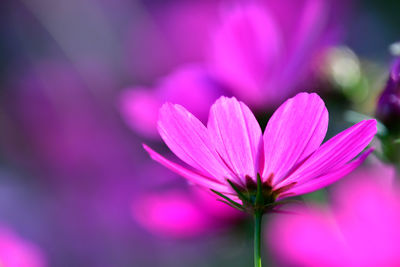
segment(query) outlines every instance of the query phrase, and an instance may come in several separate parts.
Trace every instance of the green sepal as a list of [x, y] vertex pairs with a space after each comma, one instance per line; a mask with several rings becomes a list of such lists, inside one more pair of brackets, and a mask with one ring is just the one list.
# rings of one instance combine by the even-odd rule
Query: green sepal
[[218, 199], [216, 200], [226, 204], [231, 207], [236, 209], [240, 211], [245, 211], [244, 207], [240, 205], [241, 206], [237, 206], [232, 204], [231, 203], [221, 199]]
[[263, 205], [263, 187], [260, 175], [258, 172], [257, 177], [257, 189], [255, 201], [255, 206]]
[[249, 202], [250, 200], [246, 195], [245, 196], [241, 190], [240, 192], [240, 189], [232, 182], [228, 179], [227, 180], [227, 181], [229, 184], [238, 195], [239, 198], [244, 202]]
[[244, 211], [244, 207], [238, 203], [234, 201], [228, 197], [217, 191], [212, 189], [210, 189], [211, 191], [221, 197], [226, 200], [231, 204], [237, 207], [238, 208], [243, 209]]

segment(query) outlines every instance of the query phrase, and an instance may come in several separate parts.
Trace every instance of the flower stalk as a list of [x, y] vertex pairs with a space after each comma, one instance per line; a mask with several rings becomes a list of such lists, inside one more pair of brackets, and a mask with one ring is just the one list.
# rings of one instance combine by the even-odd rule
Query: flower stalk
[[254, 266], [256, 267], [260, 267], [262, 266], [261, 257], [261, 228], [263, 212], [256, 212], [254, 215]]
[[240, 210], [253, 214], [254, 220], [254, 267], [262, 267], [261, 254], [261, 240], [262, 218], [264, 214], [268, 211], [272, 211], [275, 206], [275, 201], [274, 192], [271, 191], [271, 187], [267, 184], [262, 182], [260, 174], [257, 174], [257, 184], [251, 184], [253, 183], [251, 179], [248, 179], [248, 183], [247, 188], [241, 189], [231, 181], [227, 180], [242, 202], [242, 205], [234, 201], [221, 193], [211, 189], [213, 192], [225, 200], [220, 200], [231, 206]]

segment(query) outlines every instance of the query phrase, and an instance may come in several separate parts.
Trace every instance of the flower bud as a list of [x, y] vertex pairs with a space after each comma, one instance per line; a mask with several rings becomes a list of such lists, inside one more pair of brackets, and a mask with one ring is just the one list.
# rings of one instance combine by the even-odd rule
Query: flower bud
[[386, 86], [379, 99], [376, 114], [377, 118], [381, 120], [387, 128], [390, 134], [396, 136], [400, 135], [400, 56], [395, 61], [392, 67], [388, 82], [387, 82]]

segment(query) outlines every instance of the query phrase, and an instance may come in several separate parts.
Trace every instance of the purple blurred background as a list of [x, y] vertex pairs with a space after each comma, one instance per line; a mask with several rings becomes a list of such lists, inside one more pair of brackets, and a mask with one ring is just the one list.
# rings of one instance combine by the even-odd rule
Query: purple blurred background
[[[387, 47], [399, 38], [399, 18], [400, 6], [398, 2], [306, 0], [296, 1], [265, 0], [261, 1], [195, 1], [75, 0], [69, 1], [51, 0], [5, 0], [0, 5], [0, 33], [0, 265], [11, 266], [242, 266], [252, 263], [252, 226], [247, 217], [216, 201], [214, 196], [190, 186], [185, 181], [150, 160], [140, 145], [147, 142], [169, 155], [157, 134], [155, 123], [159, 106], [165, 101], [179, 102], [206, 122], [209, 106], [219, 95], [234, 95], [250, 105], [263, 125], [275, 107], [298, 91], [318, 91], [327, 103], [331, 117], [329, 133], [336, 133], [355, 118], [347, 110], [369, 115], [374, 115], [376, 99], [384, 85], [391, 57]], [[291, 249], [284, 244], [266, 252], [266, 261], [280, 266], [313, 265], [293, 256], [286, 262], [278, 257]], [[329, 200], [330, 191], [341, 191], [329, 188], [305, 198], [306, 202], [333, 205]], [[266, 228], [274, 220], [274, 214], [266, 218]], [[372, 164], [364, 168], [379, 168]]]

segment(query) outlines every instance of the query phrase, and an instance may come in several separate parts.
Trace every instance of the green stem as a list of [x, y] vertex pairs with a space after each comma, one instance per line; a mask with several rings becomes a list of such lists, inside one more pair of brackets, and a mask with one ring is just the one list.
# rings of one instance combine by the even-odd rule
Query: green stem
[[261, 212], [256, 211], [254, 215], [254, 262], [254, 266], [256, 267], [260, 267], [262, 266], [261, 259], [261, 225], [263, 213]]

